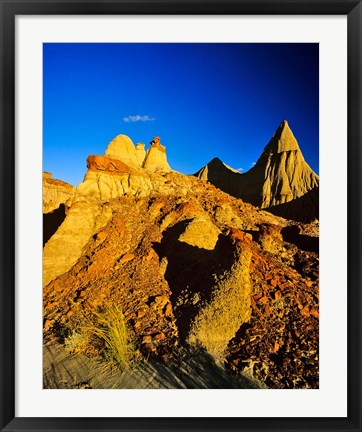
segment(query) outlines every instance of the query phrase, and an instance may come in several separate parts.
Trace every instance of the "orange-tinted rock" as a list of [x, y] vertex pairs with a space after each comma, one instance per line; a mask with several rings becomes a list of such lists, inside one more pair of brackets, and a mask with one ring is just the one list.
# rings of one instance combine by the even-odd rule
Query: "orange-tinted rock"
[[147, 312], [146, 310], [139, 310], [137, 313], [137, 318], [141, 318], [145, 316]]
[[172, 304], [170, 303], [169, 302], [166, 306], [165, 311], [165, 315], [166, 317], [170, 317], [172, 314]]
[[136, 256], [132, 253], [128, 253], [124, 255], [123, 255], [119, 261], [120, 264], [122, 264], [130, 261], [134, 259], [135, 257]]
[[230, 234], [229, 234], [233, 242], [239, 241], [244, 242], [244, 241], [249, 242], [252, 240], [252, 236], [248, 233], [244, 233], [244, 232], [238, 229], [234, 228], [231, 227], [230, 230]]
[[128, 174], [132, 172], [132, 169], [126, 164], [119, 160], [103, 156], [90, 155], [87, 159], [87, 167], [89, 170], [104, 171], [109, 173]]
[[300, 310], [301, 315], [303, 315], [307, 317], [310, 315], [309, 307], [307, 306], [306, 306]]
[[278, 300], [282, 298], [282, 294], [281, 291], [276, 291], [275, 294], [275, 300]]
[[160, 342], [158, 341], [162, 341], [166, 339], [166, 337], [164, 333], [158, 333], [160, 334], [156, 334], [153, 338], [153, 341]]
[[45, 321], [44, 326], [44, 330], [47, 331], [52, 325], [52, 321], [48, 319], [48, 320]]
[[105, 231], [101, 231], [96, 234], [96, 240], [100, 242], [102, 242], [107, 237], [107, 233]]
[[310, 316], [311, 315], [318, 319], [319, 317], [319, 313], [317, 308], [315, 307], [314, 306], [310, 312]]
[[260, 304], [264, 304], [269, 302], [269, 300], [267, 296], [265, 296], [261, 298], [258, 302]]

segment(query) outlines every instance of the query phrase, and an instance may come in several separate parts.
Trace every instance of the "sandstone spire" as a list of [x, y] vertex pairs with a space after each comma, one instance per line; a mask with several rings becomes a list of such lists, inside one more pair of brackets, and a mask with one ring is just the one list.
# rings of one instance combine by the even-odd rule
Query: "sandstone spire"
[[171, 169], [167, 161], [166, 152], [166, 147], [160, 143], [160, 137], [154, 137], [150, 144], [151, 145], [146, 154], [146, 156], [143, 164], [143, 168], [147, 169], [147, 170], [155, 172], [155, 171], [160, 172], [170, 172]]

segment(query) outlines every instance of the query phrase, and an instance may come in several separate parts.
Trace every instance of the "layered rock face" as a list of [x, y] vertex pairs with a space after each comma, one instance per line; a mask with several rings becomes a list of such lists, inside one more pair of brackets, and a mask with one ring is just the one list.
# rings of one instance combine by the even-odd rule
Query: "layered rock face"
[[63, 204], [70, 206], [73, 198], [75, 194], [75, 188], [71, 184], [52, 178], [52, 174], [48, 172], [43, 172], [43, 213], [49, 213], [59, 208], [60, 205]]
[[[283, 121], [263, 151], [256, 164], [252, 169], [245, 173], [241, 174], [231, 169], [216, 158], [194, 175], [208, 181], [228, 193], [261, 208], [271, 209], [278, 205], [278, 215], [302, 221], [309, 221], [318, 216], [318, 201], [316, 197], [318, 190], [319, 178], [305, 161], [298, 144], [289, 126], [287, 121]], [[298, 212], [300, 205], [290, 205], [284, 207], [280, 206], [300, 198], [303, 197], [303, 220]], [[309, 194], [313, 189], [313, 193]]]
[[[246, 372], [271, 388], [317, 388], [318, 381], [318, 225], [297, 224], [260, 210], [195, 177], [185, 176], [179, 173], [151, 171], [136, 164], [130, 155], [132, 151], [127, 140], [125, 162], [115, 146], [106, 156], [90, 156], [87, 161], [88, 169], [84, 182], [79, 186], [65, 220], [44, 247], [44, 343], [66, 343], [72, 335], [82, 335], [82, 323], [93, 319], [95, 313], [112, 305], [120, 308], [124, 315], [135, 345], [143, 356], [157, 358], [168, 364], [180, 365], [185, 351], [204, 351], [219, 364], [226, 364], [228, 370], [237, 376]], [[87, 355], [102, 355], [104, 347], [89, 339], [83, 349]]]

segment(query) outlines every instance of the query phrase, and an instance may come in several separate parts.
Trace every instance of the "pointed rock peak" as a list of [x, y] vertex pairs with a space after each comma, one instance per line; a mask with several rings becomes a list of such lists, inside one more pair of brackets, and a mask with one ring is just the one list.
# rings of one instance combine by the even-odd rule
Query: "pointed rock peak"
[[217, 157], [213, 158], [207, 165], [220, 165], [222, 164], [223, 166], [223, 162]]
[[291, 130], [287, 121], [288, 120], [284, 120], [280, 125], [267, 145], [263, 151], [262, 156], [267, 156], [271, 154], [275, 154], [280, 153], [287, 151], [300, 150], [298, 143]]
[[207, 167], [209, 167], [213, 169], [226, 169], [239, 174], [241, 173], [237, 170], [226, 164], [220, 159], [218, 157], [214, 157], [207, 165]]

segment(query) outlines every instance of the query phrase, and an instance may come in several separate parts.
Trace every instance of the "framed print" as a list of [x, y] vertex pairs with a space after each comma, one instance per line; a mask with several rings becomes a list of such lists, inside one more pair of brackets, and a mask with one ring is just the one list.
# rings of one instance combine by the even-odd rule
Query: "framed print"
[[1, 108], [1, 217], [2, 337], [1, 426], [3, 431], [32, 430], [360, 430], [360, 288], [361, 2], [182, 2], [22, 2], [1, 0]]

